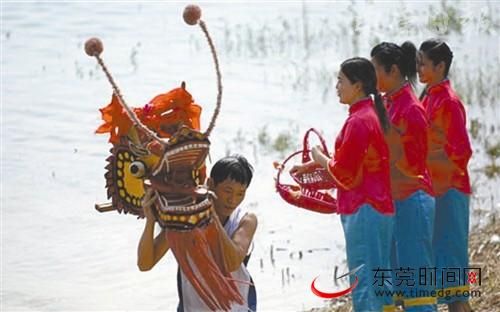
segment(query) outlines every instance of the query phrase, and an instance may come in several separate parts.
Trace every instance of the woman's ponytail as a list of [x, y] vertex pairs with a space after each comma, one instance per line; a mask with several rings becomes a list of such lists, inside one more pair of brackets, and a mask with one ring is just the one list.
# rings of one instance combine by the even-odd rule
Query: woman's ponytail
[[402, 74], [407, 77], [408, 81], [414, 86], [416, 82], [417, 70], [416, 58], [417, 56], [417, 50], [414, 44], [410, 41], [406, 41], [401, 45], [401, 49], [403, 53], [403, 59], [402, 64], [399, 66], [405, 69], [402, 72]]
[[377, 79], [375, 69], [372, 63], [367, 59], [358, 57], [354, 57], [345, 61], [341, 65], [341, 72], [347, 77], [351, 83], [361, 82], [364, 94], [367, 95], [374, 96], [374, 107], [379, 120], [380, 126], [385, 134], [388, 130], [390, 125], [386, 110], [381, 97], [377, 90]]
[[394, 43], [387, 42], [383, 42], [375, 46], [371, 51], [371, 57], [377, 60], [377, 62], [383, 66], [386, 73], [390, 73], [392, 65], [396, 65], [400, 72], [401, 76], [409, 81], [413, 85], [415, 85], [417, 71], [416, 64], [416, 55], [417, 51], [415, 46], [411, 41], [406, 41], [400, 46]]
[[390, 127], [390, 125], [386, 109], [383, 103], [381, 95], [377, 92], [375, 92], [374, 97], [374, 105], [380, 124], [383, 131], [386, 134]]

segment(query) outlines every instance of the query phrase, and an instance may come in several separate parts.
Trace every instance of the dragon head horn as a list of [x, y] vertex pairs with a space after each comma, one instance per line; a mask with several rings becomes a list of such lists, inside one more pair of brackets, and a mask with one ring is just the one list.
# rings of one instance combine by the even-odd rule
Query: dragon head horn
[[134, 125], [144, 131], [147, 136], [163, 145], [165, 144], [157, 135], [143, 124], [139, 120], [136, 115], [126, 103], [121, 93], [121, 92], [103, 61], [100, 55], [103, 51], [103, 46], [102, 41], [98, 38], [93, 37], [87, 40], [84, 47], [86, 54], [92, 57], [95, 57], [98, 63], [104, 72], [113, 89], [114, 94], [116, 95], [120, 104], [125, 110], [127, 114], [132, 121]]
[[[215, 66], [217, 81], [217, 89], [218, 89], [215, 109], [208, 127], [204, 134], [207, 138], [213, 130], [217, 118], [220, 111], [222, 95], [222, 83], [217, 54], [212, 40], [210, 36], [205, 23], [201, 18], [201, 9], [195, 5], [188, 5], [184, 10], [183, 15], [184, 21], [189, 25], [194, 25], [198, 24], [205, 35], [210, 48]], [[90, 57], [95, 57], [98, 63], [104, 72], [114, 91], [121, 105], [126, 111], [129, 117], [135, 125], [146, 133], [151, 138], [159, 142], [163, 145], [166, 145], [156, 134], [141, 123], [135, 114], [126, 103], [119, 89], [100, 56], [103, 50], [103, 45], [101, 40], [97, 38], [89, 38], [85, 44], [85, 51]]]
[[198, 6], [194, 5], [189, 5], [185, 7], [183, 14], [184, 21], [189, 25], [194, 25], [198, 24], [205, 36], [209, 45], [213, 60], [214, 61], [217, 79], [217, 93], [216, 106], [210, 122], [208, 127], [204, 134], [207, 138], [213, 130], [215, 123], [220, 111], [222, 95], [222, 82], [218, 59], [215, 47], [208, 31], [205, 22], [199, 18], [201, 18], [201, 10]]

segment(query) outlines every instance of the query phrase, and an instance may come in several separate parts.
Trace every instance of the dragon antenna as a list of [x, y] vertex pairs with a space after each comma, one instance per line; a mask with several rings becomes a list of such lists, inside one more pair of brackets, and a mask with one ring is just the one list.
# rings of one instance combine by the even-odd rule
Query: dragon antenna
[[205, 35], [210, 48], [214, 63], [216, 72], [217, 80], [217, 93], [216, 106], [211, 120], [207, 129], [204, 134], [207, 138], [210, 135], [215, 125], [215, 123], [220, 111], [222, 95], [222, 82], [218, 59], [215, 47], [208, 31], [205, 22], [199, 18], [201, 18], [201, 10], [199, 6], [193, 5], [189, 5], [185, 7], [183, 14], [184, 21], [189, 25], [194, 25], [198, 24]]
[[114, 93], [117, 97], [120, 104], [125, 110], [127, 114], [134, 124], [135, 125], [142, 130], [151, 138], [164, 145], [166, 144], [152, 131], [140, 122], [136, 115], [130, 108], [126, 103], [118, 87], [109, 71], [103, 61], [100, 55], [103, 51], [103, 45], [101, 40], [97, 38], [91, 38], [86, 41], [84, 46], [86, 54], [92, 57], [95, 57], [98, 63], [101, 67], [105, 74], [113, 89]]

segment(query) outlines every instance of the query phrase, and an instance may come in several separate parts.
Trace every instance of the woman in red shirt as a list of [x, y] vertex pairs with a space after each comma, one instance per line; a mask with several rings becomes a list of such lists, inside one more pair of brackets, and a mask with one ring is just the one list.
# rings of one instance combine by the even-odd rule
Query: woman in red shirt
[[[292, 167], [291, 172], [299, 171], [310, 165], [318, 163], [327, 169], [338, 184], [338, 208], [345, 235], [348, 267], [350, 271], [362, 267], [355, 273], [360, 282], [352, 292], [354, 311], [388, 311], [394, 309], [392, 298], [384, 292], [384, 296], [377, 295], [376, 291], [391, 291], [390, 249], [393, 232], [393, 219], [394, 209], [390, 189], [389, 150], [384, 138], [384, 131], [388, 129], [389, 125], [385, 109], [381, 98], [376, 89], [377, 83], [374, 66], [365, 58], [351, 58], [342, 63], [336, 88], [341, 103], [349, 105], [349, 115], [336, 140], [334, 156], [324, 155], [320, 147], [314, 147], [311, 152], [314, 160], [309, 164]], [[351, 274], [351, 284], [356, 276]]]
[[[425, 83], [426, 87], [421, 99], [429, 121], [428, 133], [429, 145], [428, 163], [436, 199], [436, 209], [433, 248], [437, 270], [437, 289], [444, 289], [446, 296], [438, 299], [439, 303], [448, 303], [449, 311], [472, 311], [463, 292], [470, 290], [466, 278], [466, 269], [468, 265], [469, 198], [471, 193], [467, 164], [472, 154], [470, 143], [466, 127], [466, 116], [464, 106], [452, 88], [448, 79], [448, 73], [453, 58], [453, 54], [446, 42], [436, 39], [430, 39], [421, 44], [418, 54], [418, 71], [420, 82]], [[447, 278], [447, 271], [452, 269], [455, 274], [455, 279]]]
[[[395, 218], [393, 248], [393, 273], [397, 273], [402, 268], [409, 268], [415, 272], [421, 268], [434, 268], [434, 259], [432, 251], [432, 240], [434, 228], [435, 202], [432, 193], [431, 179], [427, 166], [427, 122], [425, 111], [415, 95], [411, 85], [416, 80], [416, 47], [410, 42], [405, 42], [401, 47], [393, 43], [383, 42], [374, 47], [371, 52], [372, 62], [376, 70], [379, 91], [384, 93], [384, 100], [391, 126], [386, 136], [390, 152], [391, 188], [396, 211]], [[416, 283], [406, 282], [394, 278], [394, 285], [402, 294], [405, 311], [410, 312], [431, 312], [436, 311], [436, 297], [431, 295], [435, 287], [429, 283]]]

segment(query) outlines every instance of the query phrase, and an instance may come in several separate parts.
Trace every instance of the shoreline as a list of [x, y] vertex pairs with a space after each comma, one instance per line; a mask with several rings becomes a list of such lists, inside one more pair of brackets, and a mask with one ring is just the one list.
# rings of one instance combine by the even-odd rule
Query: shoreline
[[[500, 272], [494, 268], [500, 268], [500, 214], [493, 214], [488, 217], [486, 224], [481, 227], [471, 231], [469, 235], [469, 267], [480, 267], [482, 271], [481, 286], [471, 286], [471, 291], [481, 291], [481, 296], [473, 298], [469, 301], [473, 311], [490, 312], [500, 311]], [[350, 295], [331, 301], [324, 307], [314, 308], [306, 311], [309, 312], [352, 312], [351, 296]], [[438, 311], [443, 312], [448, 311], [447, 305], [441, 303], [438, 307]], [[401, 308], [397, 307], [395, 311], [405, 311]]]

